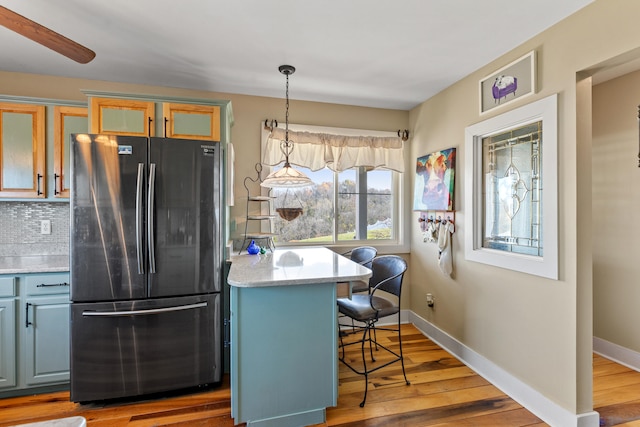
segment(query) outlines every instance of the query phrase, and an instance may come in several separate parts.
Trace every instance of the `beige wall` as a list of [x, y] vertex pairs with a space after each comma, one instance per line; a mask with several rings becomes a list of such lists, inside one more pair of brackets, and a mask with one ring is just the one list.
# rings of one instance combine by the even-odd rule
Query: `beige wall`
[[635, 326], [640, 324], [640, 311], [637, 306], [640, 301], [640, 259], [640, 224], [638, 220], [640, 208], [640, 170], [638, 166], [638, 106], [640, 102], [640, 72], [634, 72], [593, 87], [593, 219], [594, 223], [593, 270], [594, 302], [593, 308], [595, 336], [640, 353], [640, 337]]
[[[414, 158], [435, 150], [454, 146], [458, 148], [457, 165], [465, 164], [464, 127], [533, 101], [558, 92], [559, 128], [558, 132], [559, 266], [560, 279], [556, 281], [464, 260], [464, 219], [470, 208], [463, 205], [465, 170], [456, 174], [457, 231], [454, 236], [454, 277], [447, 278], [438, 271], [436, 248], [423, 243], [417, 226], [413, 226], [411, 256], [412, 310], [568, 410], [580, 415], [592, 409], [591, 368], [592, 313], [591, 246], [592, 231], [591, 210], [591, 157], [589, 104], [591, 97], [591, 82], [587, 80], [576, 86], [577, 74], [640, 46], [640, 35], [637, 31], [637, 18], [640, 14], [640, 2], [633, 0], [596, 0], [594, 3], [447, 89], [411, 111], [411, 129], [413, 133], [410, 156]], [[532, 50], [537, 50], [538, 92], [532, 97], [521, 99], [481, 117], [478, 111], [478, 83], [480, 79]], [[435, 309], [427, 308], [423, 298], [426, 292], [434, 293], [437, 303]]]

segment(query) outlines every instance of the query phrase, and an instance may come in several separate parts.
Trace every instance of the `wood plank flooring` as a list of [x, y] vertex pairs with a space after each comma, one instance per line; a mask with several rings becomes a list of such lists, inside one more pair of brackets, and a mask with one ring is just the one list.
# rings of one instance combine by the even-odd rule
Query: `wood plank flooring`
[[601, 356], [594, 354], [593, 363], [594, 387], [594, 409], [600, 414], [601, 426], [621, 426], [628, 427], [633, 426], [640, 427], [640, 373]]
[[[516, 427], [524, 426], [539, 427], [547, 425], [427, 338], [411, 325], [403, 325], [403, 345], [407, 375], [411, 385], [405, 385], [400, 364], [396, 363], [380, 370], [370, 378], [367, 402], [364, 408], [359, 407], [364, 389], [364, 379], [340, 363], [340, 379], [338, 407], [327, 409], [327, 422], [313, 427], [357, 427], [400, 426], [463, 427], [467, 426]], [[234, 423], [230, 416], [230, 391], [227, 376], [221, 387], [140, 401], [81, 405], [69, 402], [69, 392], [61, 392], [12, 398], [0, 399], [0, 427], [73, 416], [84, 416], [89, 427], [153, 426], [194, 427], [233, 427]], [[640, 373], [594, 354], [594, 407], [601, 415], [605, 426], [640, 426]], [[377, 336], [392, 348], [397, 348], [397, 341], [384, 332]], [[359, 348], [351, 348], [346, 356], [355, 360], [360, 360]], [[386, 359], [382, 352], [378, 352], [379, 363]]]

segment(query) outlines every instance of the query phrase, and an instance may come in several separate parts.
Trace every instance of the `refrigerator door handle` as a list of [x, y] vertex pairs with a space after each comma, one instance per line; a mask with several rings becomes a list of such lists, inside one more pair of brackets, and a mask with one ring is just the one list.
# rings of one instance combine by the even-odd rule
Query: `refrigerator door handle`
[[136, 190], [136, 248], [137, 258], [138, 274], [144, 274], [143, 242], [143, 189], [144, 167], [144, 163], [138, 163], [137, 183]]
[[199, 302], [201, 303], [190, 304], [186, 305], [144, 310], [133, 310], [110, 312], [82, 311], [82, 316], [107, 317], [112, 317], [136, 315], [147, 315], [163, 313], [180, 311], [199, 308], [207, 307], [208, 303], [206, 302]]
[[149, 182], [147, 206], [147, 224], [148, 228], [147, 230], [149, 261], [149, 273], [156, 273], [155, 254], [154, 229], [155, 227], [154, 203], [155, 187], [156, 167], [156, 163], [150, 163]]

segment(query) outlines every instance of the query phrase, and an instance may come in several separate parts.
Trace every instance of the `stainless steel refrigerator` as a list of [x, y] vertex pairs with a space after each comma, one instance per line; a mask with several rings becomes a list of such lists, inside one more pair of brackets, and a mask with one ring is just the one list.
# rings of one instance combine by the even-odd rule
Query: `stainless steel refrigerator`
[[71, 238], [70, 242], [71, 306], [71, 401], [84, 402], [143, 395], [221, 382], [222, 374], [221, 280], [223, 259], [221, 243], [221, 174], [219, 145], [214, 142], [125, 136], [72, 134], [71, 153]]

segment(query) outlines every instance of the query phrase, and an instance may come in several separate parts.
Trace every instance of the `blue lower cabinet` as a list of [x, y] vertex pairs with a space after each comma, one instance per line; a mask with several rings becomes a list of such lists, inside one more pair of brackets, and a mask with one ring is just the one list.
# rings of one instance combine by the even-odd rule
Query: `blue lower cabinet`
[[69, 360], [69, 272], [54, 273], [5, 275], [0, 276], [0, 397], [30, 393], [36, 388], [49, 387], [67, 388], [70, 377]]
[[295, 427], [322, 423], [326, 420], [325, 408], [337, 405], [338, 383], [337, 346], [336, 283], [263, 287], [231, 287], [230, 307], [231, 313], [231, 383], [232, 415], [237, 423], [246, 422], [248, 426], [273, 427]]
[[2, 281], [6, 278], [0, 280], [0, 390], [15, 387], [17, 383], [16, 354], [16, 313], [15, 309], [16, 303], [16, 297], [1, 294], [3, 285]]
[[26, 298], [25, 314], [28, 315], [24, 325], [25, 365], [25, 383], [30, 386], [61, 382], [68, 382], [70, 378], [69, 349], [69, 296], [49, 296], [41, 297]]

